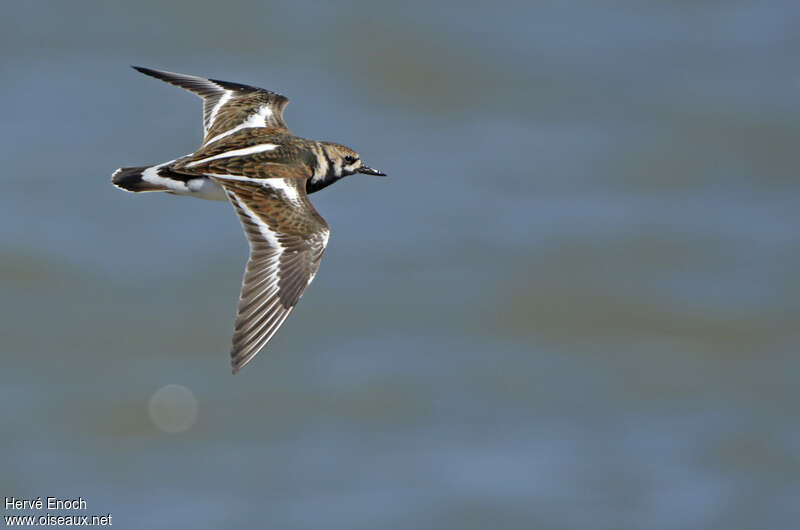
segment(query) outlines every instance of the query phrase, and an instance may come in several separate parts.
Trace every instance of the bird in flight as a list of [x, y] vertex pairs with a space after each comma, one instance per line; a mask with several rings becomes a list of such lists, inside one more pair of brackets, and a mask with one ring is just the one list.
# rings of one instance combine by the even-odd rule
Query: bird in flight
[[230, 202], [238, 215], [250, 245], [250, 253], [243, 279], [232, 341], [231, 362], [234, 375], [261, 350], [281, 326], [315, 276], [329, 238], [329, 227], [310, 202], [308, 196], [346, 176], [358, 173], [381, 176], [385, 174], [364, 164], [357, 152], [343, 145], [297, 137], [287, 127], [282, 116], [289, 99], [274, 92], [247, 85], [133, 66], [137, 71], [190, 91], [203, 99], [204, 141], [194, 153], [159, 164], [116, 169], [111, 178], [113, 185], [130, 192], [160, 192]]

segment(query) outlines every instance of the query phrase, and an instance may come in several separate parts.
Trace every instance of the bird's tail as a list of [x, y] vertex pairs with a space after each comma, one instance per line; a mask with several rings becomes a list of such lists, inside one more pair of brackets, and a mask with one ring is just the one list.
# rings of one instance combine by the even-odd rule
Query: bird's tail
[[[140, 166], [136, 167], [128, 167], [118, 169], [112, 174], [111, 181], [115, 186], [130, 192], [139, 192], [168, 191], [170, 188], [157, 183], [151, 182], [152, 178], [145, 180], [145, 171], [152, 168], [157, 168], [157, 166]], [[153, 177], [157, 175], [157, 170], [148, 173], [153, 173]]]

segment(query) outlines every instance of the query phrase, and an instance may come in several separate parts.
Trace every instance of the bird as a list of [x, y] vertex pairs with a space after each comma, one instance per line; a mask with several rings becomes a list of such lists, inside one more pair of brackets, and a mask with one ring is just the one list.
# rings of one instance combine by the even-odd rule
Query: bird
[[184, 89], [202, 98], [204, 138], [199, 148], [192, 153], [160, 164], [120, 168], [113, 172], [110, 182], [127, 192], [161, 192], [204, 199], [230, 202], [237, 213], [250, 247], [236, 314], [230, 354], [232, 371], [235, 375], [260, 352], [285, 321], [316, 274], [331, 230], [309, 200], [309, 195], [355, 173], [382, 176], [387, 174], [364, 164], [357, 152], [343, 145], [295, 136], [288, 128], [282, 115], [289, 99], [275, 92], [249, 85], [136, 66], [131, 67], [139, 72]]

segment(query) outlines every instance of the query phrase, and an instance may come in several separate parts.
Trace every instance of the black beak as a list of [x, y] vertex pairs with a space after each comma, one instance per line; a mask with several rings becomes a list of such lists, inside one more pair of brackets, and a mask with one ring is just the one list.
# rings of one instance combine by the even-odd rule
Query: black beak
[[362, 165], [357, 171], [360, 173], [378, 176], [386, 176], [386, 174], [375, 169], [369, 167], [365, 165]]

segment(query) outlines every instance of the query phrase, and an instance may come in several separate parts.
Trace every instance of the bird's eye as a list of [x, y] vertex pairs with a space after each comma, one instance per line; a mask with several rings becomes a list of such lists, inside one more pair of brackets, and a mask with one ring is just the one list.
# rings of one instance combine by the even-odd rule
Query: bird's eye
[[345, 161], [348, 165], [354, 163], [356, 160], [356, 158], [352, 156], [349, 155], [344, 157]]

